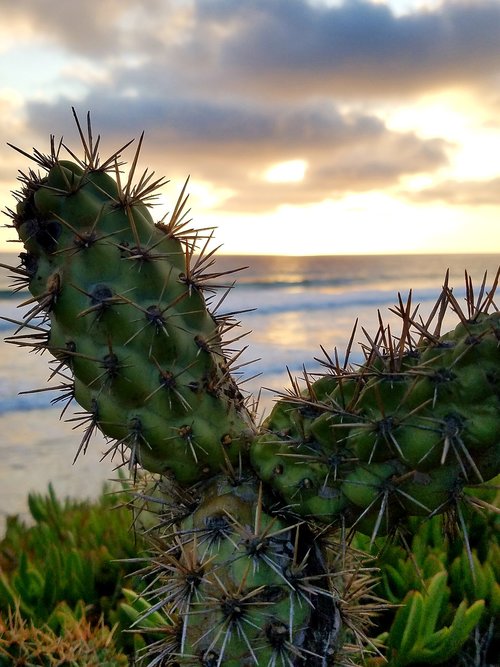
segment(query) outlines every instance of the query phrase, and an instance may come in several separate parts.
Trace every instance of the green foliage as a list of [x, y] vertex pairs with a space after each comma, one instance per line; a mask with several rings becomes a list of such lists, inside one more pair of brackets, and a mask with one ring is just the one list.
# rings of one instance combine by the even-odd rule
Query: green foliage
[[[126, 578], [139, 592], [145, 584], [141, 579], [132, 577], [137, 565], [132, 560], [142, 555], [145, 547], [142, 538], [131, 529], [132, 513], [126, 505], [131, 501], [132, 495], [119, 486], [112, 492], [108, 486], [96, 501], [59, 500], [50, 485], [47, 495], [33, 494], [29, 496], [29, 506], [32, 520], [28, 525], [16, 517], [8, 517], [5, 536], [0, 542], [0, 619], [9, 630], [12, 643], [17, 636], [26, 637], [26, 645], [34, 648], [39, 641], [42, 654], [54, 637], [64, 637], [69, 632], [68, 641], [75, 629], [72, 613], [85, 630], [84, 635], [94, 642], [93, 629], [100, 627], [98, 634], [102, 643], [130, 653], [134, 646], [134, 635], [122, 631], [130, 626], [125, 616], [120, 616], [120, 605], [124, 600], [122, 587]], [[61, 618], [71, 620], [69, 631], [61, 623]], [[109, 662], [110, 666], [124, 663], [120, 657], [117, 662]]]
[[49, 487], [48, 495], [30, 494], [29, 506], [34, 525], [27, 527], [16, 518], [9, 518], [5, 535], [0, 545], [0, 610], [5, 611], [18, 605], [22, 615], [36, 623], [45, 622], [58, 601], [65, 601], [71, 607], [80, 601], [93, 607], [95, 614], [106, 613], [119, 597], [122, 578], [131, 573], [133, 565], [119, 561], [136, 555], [138, 547], [130, 530], [131, 514], [125, 507], [116, 507], [119, 496], [105, 492], [97, 503], [70, 501], [61, 502], [55, 496], [53, 488]]
[[446, 572], [439, 572], [429, 579], [425, 595], [416, 590], [411, 592], [402, 600], [403, 606], [399, 609], [386, 639], [388, 656], [392, 667], [401, 667], [414, 664], [440, 664], [456, 656], [478, 623], [484, 610], [484, 600], [478, 600], [469, 606], [465, 600], [460, 603], [449, 626], [437, 626], [441, 611], [446, 605], [449, 593], [446, 584]]
[[[384, 648], [389, 667], [403, 667], [403, 665], [442, 664], [450, 667], [458, 664], [467, 665], [467, 655], [476, 653], [478, 637], [488, 637], [488, 645], [483, 647], [484, 665], [492, 664], [500, 644], [499, 611], [500, 572], [499, 564], [500, 516], [479, 508], [468, 508], [468, 542], [458, 534], [446, 535], [446, 519], [437, 515], [423, 523], [416, 519], [410, 520], [407, 532], [411, 539], [405, 546], [379, 539], [371, 546], [368, 537], [357, 533], [353, 544], [360, 549], [370, 551], [377, 557], [377, 565], [380, 569], [380, 578], [375, 592], [395, 606], [381, 617], [378, 640]], [[499, 493], [492, 484], [491, 489], [484, 489], [479, 492], [481, 502], [498, 506]], [[372, 660], [367, 665], [380, 664]]]
[[38, 626], [22, 617], [19, 611], [10, 609], [6, 615], [0, 614], [0, 667], [126, 667], [130, 664], [127, 656], [117, 650], [114, 643], [116, 627], [110, 630], [101, 620], [97, 623], [90, 623], [85, 614], [83, 604], [78, 604], [74, 611], [65, 603], [59, 603], [52, 612], [47, 623]]

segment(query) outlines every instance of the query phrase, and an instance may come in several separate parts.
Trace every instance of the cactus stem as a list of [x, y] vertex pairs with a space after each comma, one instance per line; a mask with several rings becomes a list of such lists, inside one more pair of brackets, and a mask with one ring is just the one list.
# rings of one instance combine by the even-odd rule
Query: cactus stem
[[91, 381], [88, 384], [89, 387], [100, 383], [104, 379], [98, 393], [104, 390], [109, 390], [113, 382], [116, 378], [121, 376], [121, 371], [132, 366], [121, 363], [111, 350], [103, 359], [93, 359], [90, 357], [86, 357], [90, 360], [97, 362], [103, 368], [103, 372], [97, 376]]
[[[55, 358], [49, 364], [57, 363], [56, 365], [49, 375], [48, 381], [52, 380], [54, 376], [60, 375], [64, 377], [64, 373], [62, 371], [67, 368], [73, 371], [73, 360], [76, 353], [76, 344], [72, 341], [68, 341], [64, 348], [51, 348], [51, 352]], [[48, 334], [47, 339], [47, 347], [49, 347], [50, 336]]]
[[159, 372], [159, 386], [152, 391], [144, 400], [144, 403], [148, 401], [159, 391], [163, 389], [167, 390], [168, 393], [173, 392], [181, 404], [188, 413], [192, 408], [187, 400], [180, 393], [177, 388], [177, 378], [187, 371], [197, 363], [194, 361], [187, 366], [176, 373], [172, 373], [169, 369], [163, 369], [154, 356], [151, 357], [151, 358]]
[[186, 450], [189, 450], [195, 462], [197, 463], [199, 462], [196, 450], [197, 447], [203, 453], [208, 455], [208, 452], [200, 445], [195, 440], [193, 431], [191, 425], [186, 424], [180, 427], [172, 427], [170, 428], [176, 432], [173, 436], [165, 438], [166, 441], [175, 439], [176, 438], [181, 438], [186, 444]]
[[[454, 436], [447, 436], [446, 439], [450, 441], [457, 460], [463, 472], [465, 479], [468, 479], [468, 475], [460, 455], [460, 449], [481, 484], [485, 481], [474, 460], [464, 443], [461, 437], [458, 434]], [[443, 452], [446, 447], [445, 445]]]
[[[168, 276], [156, 304], [145, 307], [122, 295], [124, 301], [143, 313], [146, 321], [143, 327], [139, 328], [125, 343], [125, 345], [129, 344], [132, 340], [146, 329], [150, 327], [154, 329], [153, 335], [163, 332], [167, 338], [170, 336], [166, 327], [167, 320], [164, 314], [171, 309], [175, 309], [175, 306], [187, 297], [187, 292], [183, 292], [165, 306], [161, 308], [161, 303], [164, 291], [168, 281]], [[190, 311], [191, 315], [199, 311]], [[175, 316], [176, 312], [173, 312], [171, 317]], [[137, 322], [138, 320], [133, 320]]]
[[[143, 445], [150, 449], [152, 448], [143, 433], [143, 428], [141, 422], [137, 417], [133, 417], [128, 424], [129, 431], [126, 436], [119, 440], [113, 442], [112, 446], [102, 454], [101, 461], [111, 455], [110, 459], [112, 462], [115, 456], [119, 451], [122, 461], [118, 467], [126, 465], [129, 471], [133, 471], [135, 484], [136, 478], [137, 468], [140, 464], [140, 451]], [[127, 451], [128, 457], [126, 455]]]
[[54, 213], [55, 218], [68, 229], [72, 231], [74, 235], [73, 244], [66, 248], [59, 249], [54, 252], [55, 255], [70, 252], [74, 254], [91, 247], [96, 242], [105, 238], [111, 235], [101, 236], [97, 237], [96, 229], [101, 217], [100, 211], [96, 216], [93, 224], [89, 229], [82, 231], [77, 229], [61, 216]]
[[161, 238], [152, 245], [149, 240], [144, 247], [139, 245], [131, 248], [123, 245], [117, 244], [117, 246], [121, 251], [126, 253], [125, 261], [133, 262], [139, 264], [139, 271], [143, 264], [153, 261], [163, 260], [166, 258], [170, 257], [170, 253], [155, 253], [151, 251], [165, 241]]
[[92, 292], [88, 292], [76, 285], [72, 285], [72, 287], [89, 298], [91, 302], [91, 306], [79, 312], [76, 317], [80, 318], [85, 317], [89, 314], [94, 313], [96, 316], [96, 321], [100, 319], [107, 310], [114, 306], [126, 303], [125, 298], [121, 295], [113, 294], [110, 288], [103, 284], [99, 284], [94, 288]]
[[[241, 590], [229, 591], [214, 573], [214, 577], [220, 589], [221, 596], [224, 600], [220, 607], [222, 618], [216, 626], [208, 629], [194, 644], [200, 643], [213, 632], [216, 632], [208, 648], [204, 653], [204, 656], [213, 652], [213, 649], [217, 644], [222, 636], [223, 638], [220, 653], [217, 663], [217, 667], [221, 665], [225, 653], [226, 647], [230, 640], [233, 632], [244, 641], [255, 664], [259, 664], [248, 638], [244, 623], [251, 623], [246, 617], [249, 610], [254, 604], [251, 599], [256, 592], [255, 590], [245, 595], [241, 593]], [[220, 604], [218, 601], [213, 604]]]
[[[124, 344], [124, 346], [129, 344], [139, 335], [148, 328], [153, 325], [154, 329], [149, 349], [149, 356], [151, 356], [152, 348], [155, 335], [162, 333], [168, 338], [169, 334], [165, 326], [166, 322], [163, 317], [163, 312], [155, 306], [151, 306], [146, 309], [142, 309], [141, 307], [137, 306], [140, 310], [143, 310], [147, 319], [146, 324], [137, 330]], [[128, 302], [132, 305], [137, 305], [130, 301]], [[140, 320], [134, 320], [135, 323]]]

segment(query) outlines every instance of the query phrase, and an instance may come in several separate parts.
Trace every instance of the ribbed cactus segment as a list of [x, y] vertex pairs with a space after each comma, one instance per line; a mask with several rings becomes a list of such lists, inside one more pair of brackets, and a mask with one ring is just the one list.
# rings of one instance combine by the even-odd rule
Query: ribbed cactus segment
[[[393, 530], [409, 515], [429, 515], [453, 510], [462, 498], [465, 487], [479, 484], [493, 478], [500, 470], [500, 315], [492, 302], [497, 280], [489, 294], [477, 303], [469, 289], [467, 313], [462, 312], [452, 292], [446, 285], [434, 310], [437, 318], [434, 328], [410, 318], [408, 305], [398, 309], [403, 324], [401, 337], [392, 337], [383, 326], [367, 348], [366, 361], [358, 370], [328, 363], [328, 374], [315, 380], [305, 375], [306, 389], [301, 391], [297, 382], [290, 394], [283, 394], [251, 449], [251, 461], [259, 476], [271, 486], [289, 509], [314, 521], [341, 522], [373, 535]], [[460, 320], [453, 330], [443, 335], [439, 333], [446, 310], [450, 304]]]
[[[197, 505], [186, 518], [175, 517], [178, 507], [174, 508], [170, 534], [165, 532], [157, 544], [149, 565], [143, 570], [155, 583], [146, 594], [151, 604], [150, 613], [159, 607], [169, 612], [172, 620], [171, 641], [151, 646], [149, 658], [154, 659], [162, 655], [177, 665], [238, 667], [245, 665], [333, 665], [346, 635], [341, 622], [340, 604], [332, 594], [331, 575], [327, 575], [323, 558], [312, 534], [302, 522], [292, 524], [282, 516], [274, 515], [267, 504], [259, 481], [251, 478], [239, 481], [220, 476], [197, 490]], [[168, 523], [165, 513], [162, 518], [163, 524]]]
[[212, 263], [210, 253], [194, 258], [198, 235], [186, 227], [183, 192], [169, 221], [155, 224], [147, 205], [162, 182], [146, 172], [135, 187], [131, 185], [137, 161], [137, 152], [127, 182], [122, 185], [117, 154], [100, 166], [90, 138], [84, 145], [86, 158], [80, 162], [62, 160], [53, 148], [51, 157], [34, 156], [45, 172], [41, 177], [32, 172], [25, 177], [13, 221], [26, 252], [21, 255], [33, 305], [21, 326], [32, 326], [39, 315], [50, 323], [50, 329], [36, 323], [35, 346], [48, 349], [57, 361], [56, 372], [63, 377], [63, 391], [86, 410], [75, 418], [86, 429], [81, 448], [85, 449], [96, 427], [115, 442], [109, 451], [125, 452], [132, 468], [137, 464], [150, 471], [173, 475], [181, 483], [190, 483], [220, 472], [222, 467], [239, 460], [252, 425], [241, 394], [229, 371], [230, 362], [223, 347], [222, 332], [232, 326], [209, 311], [204, 294], [212, 289], [212, 279], [218, 275], [203, 273]]

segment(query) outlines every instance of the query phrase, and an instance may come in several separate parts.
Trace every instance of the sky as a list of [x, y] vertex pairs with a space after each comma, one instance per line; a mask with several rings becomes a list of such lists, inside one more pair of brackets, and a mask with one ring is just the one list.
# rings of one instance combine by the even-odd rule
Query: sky
[[[79, 152], [79, 142], [71, 110], [74, 106], [83, 123], [90, 110], [94, 132], [101, 135], [103, 158], [145, 130], [140, 165], [170, 179], [160, 193], [152, 215], [159, 220], [171, 210], [188, 174], [192, 220], [197, 227], [216, 226], [215, 241], [225, 253], [310, 255], [321, 254], [500, 252], [500, 0], [147, 0], [96, 0], [53, 2], [38, 0], [0, 0], [0, 208], [13, 207], [18, 172], [30, 169], [30, 161], [7, 146], [7, 141], [31, 153], [32, 146], [48, 153], [51, 133]], [[11, 229], [0, 229], [0, 250], [16, 250]]]

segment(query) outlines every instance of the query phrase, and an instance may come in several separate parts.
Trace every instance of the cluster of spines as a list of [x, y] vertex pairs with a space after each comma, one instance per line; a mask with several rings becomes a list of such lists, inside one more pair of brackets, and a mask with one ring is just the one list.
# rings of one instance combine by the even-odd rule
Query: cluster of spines
[[274, 509], [259, 480], [232, 470], [229, 475], [222, 475], [191, 489], [183, 489], [173, 497], [158, 488], [137, 494], [136, 505], [142, 512], [146, 507], [157, 514], [155, 525], [150, 531], [152, 552], [140, 572], [150, 584], [143, 594], [150, 603], [136, 623], [136, 630], [147, 625], [147, 619], [160, 610], [169, 612], [164, 631], [169, 637], [148, 644], [143, 656], [150, 666], [158, 664], [227, 667], [267, 665], [273, 667], [352, 665], [351, 659], [361, 651], [371, 651], [366, 631], [383, 605], [372, 593], [373, 577], [363, 558], [349, 550], [345, 543], [339, 544], [330, 536], [312, 533], [308, 525]]

